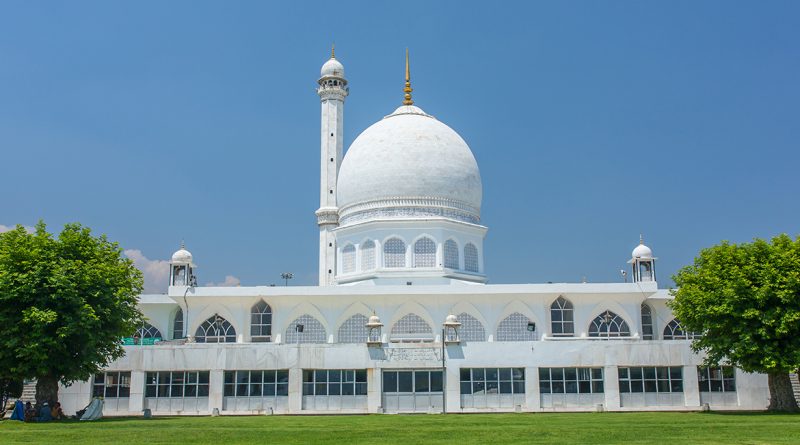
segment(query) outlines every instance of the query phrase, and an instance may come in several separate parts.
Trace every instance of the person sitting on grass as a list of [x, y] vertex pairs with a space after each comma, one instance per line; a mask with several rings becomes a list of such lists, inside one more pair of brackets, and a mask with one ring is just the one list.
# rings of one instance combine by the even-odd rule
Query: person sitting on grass
[[55, 402], [55, 403], [51, 409], [51, 416], [53, 420], [62, 420], [66, 418], [61, 407], [61, 406], [60, 402]]
[[31, 422], [35, 420], [36, 416], [36, 411], [33, 407], [30, 401], [29, 401], [25, 403], [24, 417], [24, 421], [27, 422]]
[[51, 414], [51, 409], [48, 403], [49, 402], [44, 402], [40, 410], [39, 415], [36, 419], [36, 421], [41, 422], [45, 422], [53, 420], [53, 418]]

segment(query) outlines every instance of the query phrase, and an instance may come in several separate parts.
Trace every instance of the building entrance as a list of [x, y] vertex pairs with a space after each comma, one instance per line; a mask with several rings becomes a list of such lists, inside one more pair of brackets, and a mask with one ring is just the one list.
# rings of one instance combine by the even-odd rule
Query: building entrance
[[441, 411], [443, 405], [442, 400], [443, 382], [441, 370], [424, 370], [383, 370], [382, 375], [383, 380], [382, 403], [385, 413], [420, 412]]

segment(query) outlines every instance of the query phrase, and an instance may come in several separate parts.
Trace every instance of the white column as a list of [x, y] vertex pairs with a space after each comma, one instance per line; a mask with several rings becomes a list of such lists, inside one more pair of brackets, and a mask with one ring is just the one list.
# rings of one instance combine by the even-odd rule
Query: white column
[[367, 375], [368, 392], [367, 407], [369, 413], [377, 413], [382, 406], [382, 401], [381, 368], [367, 368]]
[[208, 411], [212, 413], [215, 407], [220, 411], [222, 411], [224, 388], [224, 371], [219, 369], [215, 370], [210, 370], [209, 377], [209, 402]]
[[146, 375], [144, 371], [131, 371], [130, 391], [129, 406], [128, 410], [132, 413], [141, 413], [144, 408], [144, 391], [146, 383], [145, 381]]
[[698, 371], [696, 366], [683, 366], [683, 385], [685, 400], [685, 405], [688, 407], [700, 407], [700, 396], [698, 376]]
[[538, 376], [538, 369], [533, 367], [525, 368], [525, 400], [526, 406], [522, 409], [529, 411], [541, 411], [541, 405], [540, 386]]
[[621, 399], [619, 389], [618, 370], [618, 366], [604, 366], [604, 389], [605, 399], [604, 408], [607, 410], [613, 410], [621, 408]]
[[289, 413], [300, 413], [302, 410], [302, 370], [299, 366], [299, 361], [297, 366], [289, 369], [288, 407]]
[[460, 401], [460, 368], [457, 362], [447, 366], [445, 395], [446, 405], [446, 411], [452, 413], [462, 412]]

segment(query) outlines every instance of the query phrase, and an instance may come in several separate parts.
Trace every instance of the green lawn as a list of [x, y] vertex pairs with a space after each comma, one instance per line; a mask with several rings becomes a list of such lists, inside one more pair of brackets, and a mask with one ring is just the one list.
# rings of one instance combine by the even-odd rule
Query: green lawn
[[13, 421], [0, 421], [0, 444], [134, 444], [206, 444], [225, 445], [241, 443], [313, 443], [452, 444], [471, 443], [502, 444], [554, 443], [697, 444], [701, 443], [800, 444], [800, 415], [776, 415], [759, 413], [570, 413], [563, 414], [382, 415], [340, 416], [159, 417], [148, 420], [133, 418], [109, 418], [94, 422], [54, 422], [42, 424], [29, 424]]

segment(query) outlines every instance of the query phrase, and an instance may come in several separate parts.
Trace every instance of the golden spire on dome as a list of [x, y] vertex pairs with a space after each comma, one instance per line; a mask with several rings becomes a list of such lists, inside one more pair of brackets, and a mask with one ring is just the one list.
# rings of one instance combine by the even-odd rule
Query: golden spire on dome
[[411, 88], [410, 79], [409, 56], [408, 47], [406, 51], [405, 85], [404, 90], [405, 95], [404, 96], [403, 105], [409, 106], [413, 104], [411, 93], [414, 90]]
[[335, 43], [332, 43], [331, 54], [331, 59], [335, 59]]

